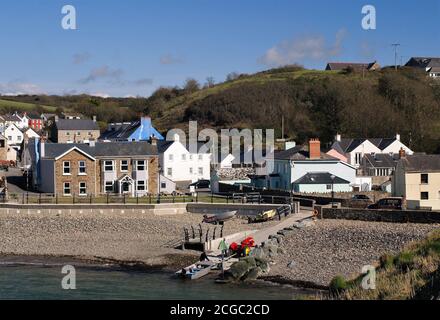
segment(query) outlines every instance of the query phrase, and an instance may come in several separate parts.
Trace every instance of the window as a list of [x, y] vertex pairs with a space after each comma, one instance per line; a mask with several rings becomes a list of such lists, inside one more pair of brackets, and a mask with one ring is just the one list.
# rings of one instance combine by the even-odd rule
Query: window
[[333, 189], [332, 188], [332, 185], [326, 185], [326, 189], [329, 190]]
[[421, 200], [429, 200], [429, 192], [421, 192]]
[[110, 193], [114, 192], [114, 182], [112, 181], [106, 181], [105, 184], [105, 193]]
[[429, 184], [429, 175], [427, 174], [421, 174], [421, 184]]
[[355, 156], [355, 164], [359, 165], [361, 163], [362, 157], [362, 153], [356, 153]]
[[114, 170], [114, 162], [110, 160], [106, 160], [105, 162], [104, 160], [104, 171], [107, 172], [113, 172]]
[[174, 157], [173, 158], [173, 154], [171, 154], [168, 156], [169, 160], [169, 161], [173, 161]]
[[192, 160], [193, 160], [193, 156], [194, 155], [190, 154], [189, 159]]
[[8, 140], [11, 141], [12, 140], [12, 136], [8, 136]]
[[70, 132], [66, 132], [66, 136], [70, 136]]
[[83, 196], [86, 195], [87, 195], [87, 187], [86, 182], [80, 182], [79, 187], [79, 195]]
[[168, 168], [167, 171], [167, 175], [170, 177], [172, 177], [172, 172], [173, 174], [172, 168]]
[[203, 175], [203, 167], [199, 167], [198, 169], [198, 173], [199, 175]]
[[129, 161], [127, 160], [121, 160], [120, 170], [123, 172], [127, 172], [129, 169]]
[[189, 168], [189, 173], [192, 174], [193, 174], [193, 168], [191, 168], [193, 167]]
[[186, 161], [186, 154], [182, 154], [182, 161]]
[[137, 163], [137, 171], [145, 171], [146, 169], [146, 167], [145, 160], [138, 160]]
[[199, 161], [203, 160], [203, 156], [204, 155], [200, 154], [199, 153], [198, 158]]
[[71, 187], [70, 182], [64, 182], [63, 185], [63, 194], [66, 196], [71, 195]]
[[64, 161], [63, 164], [63, 175], [69, 175], [71, 174], [70, 161]]
[[137, 184], [137, 191], [146, 191], [146, 181], [138, 181]]
[[79, 161], [78, 164], [78, 173], [81, 175], [85, 175], [86, 173], [86, 162], [84, 161]]
[[167, 183], [163, 182], [161, 184], [161, 189], [166, 189], [166, 184]]

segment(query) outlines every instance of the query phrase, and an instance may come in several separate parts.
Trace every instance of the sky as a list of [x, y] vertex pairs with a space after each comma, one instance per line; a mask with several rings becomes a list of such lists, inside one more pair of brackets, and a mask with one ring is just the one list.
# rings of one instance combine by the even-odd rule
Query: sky
[[[412, 56], [440, 56], [440, 0], [221, 0], [123, 0], [2, 0], [0, 7], [0, 94], [92, 94], [107, 97], [148, 96], [160, 86], [182, 86], [187, 78], [194, 78], [203, 84], [209, 76], [220, 82], [231, 72], [251, 73], [287, 64], [297, 63], [312, 69], [323, 69], [328, 61], [370, 62], [376, 60], [382, 65], [394, 65], [394, 50], [391, 44], [400, 43], [398, 60], [405, 62]], [[361, 23], [364, 16], [361, 9], [366, 5], [373, 5], [376, 10], [376, 30], [364, 30]], [[66, 30], [61, 26], [64, 15], [61, 8], [71, 4], [76, 10], [76, 30]]]

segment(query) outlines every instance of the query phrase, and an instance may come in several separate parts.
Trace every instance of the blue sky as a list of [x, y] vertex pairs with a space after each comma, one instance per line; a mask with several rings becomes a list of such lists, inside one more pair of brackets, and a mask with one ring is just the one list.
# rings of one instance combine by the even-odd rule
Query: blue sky
[[[323, 69], [327, 61], [364, 61], [377, 60], [383, 65], [394, 64], [392, 43], [401, 42], [399, 57], [405, 62], [411, 56], [440, 56], [440, 0], [340, 0], [336, 1], [320, 0], [154, 0], [127, 0], [123, 1], [105, 0], [2, 0], [0, 10], [0, 94], [28, 93], [71, 94], [87, 93], [108, 96], [148, 96], [159, 86], [182, 85], [187, 77], [193, 77], [203, 83], [209, 75], [222, 82], [229, 72], [251, 73], [286, 63], [300, 63], [309, 68]], [[377, 12], [377, 29], [366, 31], [361, 28], [362, 7], [367, 4], [375, 5]], [[72, 4], [77, 10], [77, 30], [63, 30], [61, 7]]]

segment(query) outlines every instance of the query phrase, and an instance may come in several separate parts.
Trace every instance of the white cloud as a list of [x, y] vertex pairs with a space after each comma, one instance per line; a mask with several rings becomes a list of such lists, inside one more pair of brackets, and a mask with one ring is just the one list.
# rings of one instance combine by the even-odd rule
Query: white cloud
[[22, 95], [27, 94], [31, 95], [36, 94], [42, 94], [46, 93], [37, 85], [32, 83], [13, 81], [11, 81], [7, 83], [0, 83], [0, 94], [5, 95], [11, 95], [9, 96], [16, 95]]
[[342, 43], [346, 36], [347, 32], [345, 29], [341, 29], [336, 34], [335, 42], [331, 45], [327, 45], [325, 38], [321, 35], [308, 36], [304, 36], [296, 39], [284, 41], [269, 49], [266, 54], [258, 59], [259, 63], [269, 66], [278, 66], [296, 63], [300, 63], [306, 60], [321, 60], [340, 55], [342, 51]]

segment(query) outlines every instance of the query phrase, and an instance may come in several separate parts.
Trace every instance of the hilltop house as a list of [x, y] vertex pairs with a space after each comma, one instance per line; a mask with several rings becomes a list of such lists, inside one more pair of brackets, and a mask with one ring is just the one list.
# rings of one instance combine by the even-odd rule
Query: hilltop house
[[[251, 177], [252, 183], [255, 187], [273, 189], [280, 189], [288, 191], [301, 192], [301, 190], [307, 190], [307, 192], [324, 192], [323, 185], [328, 193], [332, 188], [328, 189], [327, 178], [333, 176], [336, 182], [341, 183], [341, 191], [350, 191], [357, 186], [356, 173], [356, 168], [341, 160], [321, 152], [321, 142], [317, 139], [312, 139], [307, 146], [296, 146], [287, 150], [275, 152], [273, 168], [272, 172], [267, 175], [258, 175]], [[313, 183], [313, 179], [316, 179], [317, 183]]]
[[187, 188], [189, 184], [202, 180], [210, 180], [210, 175], [211, 155], [207, 149], [204, 153], [202, 149], [203, 144], [199, 143], [197, 145], [197, 153], [191, 153], [188, 147], [181, 142], [179, 136], [176, 134], [173, 141], [157, 141], [160, 166], [163, 176], [178, 184], [178, 187]]
[[31, 139], [26, 150], [24, 157], [27, 163], [31, 163], [32, 184], [37, 190], [47, 193], [53, 193], [65, 196], [85, 196], [93, 194], [126, 194], [132, 196], [141, 196], [149, 194], [158, 194], [159, 180], [157, 147], [147, 142], [119, 142], [99, 143], [92, 141], [87, 144], [69, 144], [47, 143], [43, 140]]
[[372, 71], [378, 70], [381, 68], [379, 64], [375, 61], [374, 62], [368, 63], [361, 63], [339, 62], [329, 62], [327, 65], [325, 70], [330, 71], [343, 71], [352, 68], [355, 72]]
[[426, 208], [434, 210], [440, 210], [440, 155], [421, 155], [406, 156], [402, 157], [397, 164], [395, 173], [392, 180], [392, 192], [394, 196], [403, 197], [406, 199], [408, 209], [419, 209]]
[[107, 130], [101, 135], [100, 140], [107, 141], [149, 141], [153, 138], [157, 140], [164, 140], [164, 137], [153, 127], [152, 122], [150, 117], [142, 117], [141, 119], [133, 122], [121, 123], [113, 123], [109, 124]]
[[419, 69], [423, 69], [430, 77], [435, 78], [440, 78], [440, 58], [438, 57], [412, 57], [406, 64], [405, 66], [419, 68]]
[[346, 162], [357, 168], [361, 166], [363, 157], [367, 154], [373, 155], [380, 154], [396, 155], [403, 149], [406, 154], [413, 154], [413, 151], [401, 142], [400, 134], [398, 134], [393, 138], [343, 138], [338, 134], [336, 137], [334, 142], [327, 154]]
[[93, 120], [85, 119], [60, 119], [56, 116], [55, 122], [52, 128], [51, 133], [51, 141], [58, 143], [86, 143], [90, 141], [95, 141], [99, 138], [100, 134], [100, 130], [98, 126], [96, 121], [96, 117], [93, 117]]

